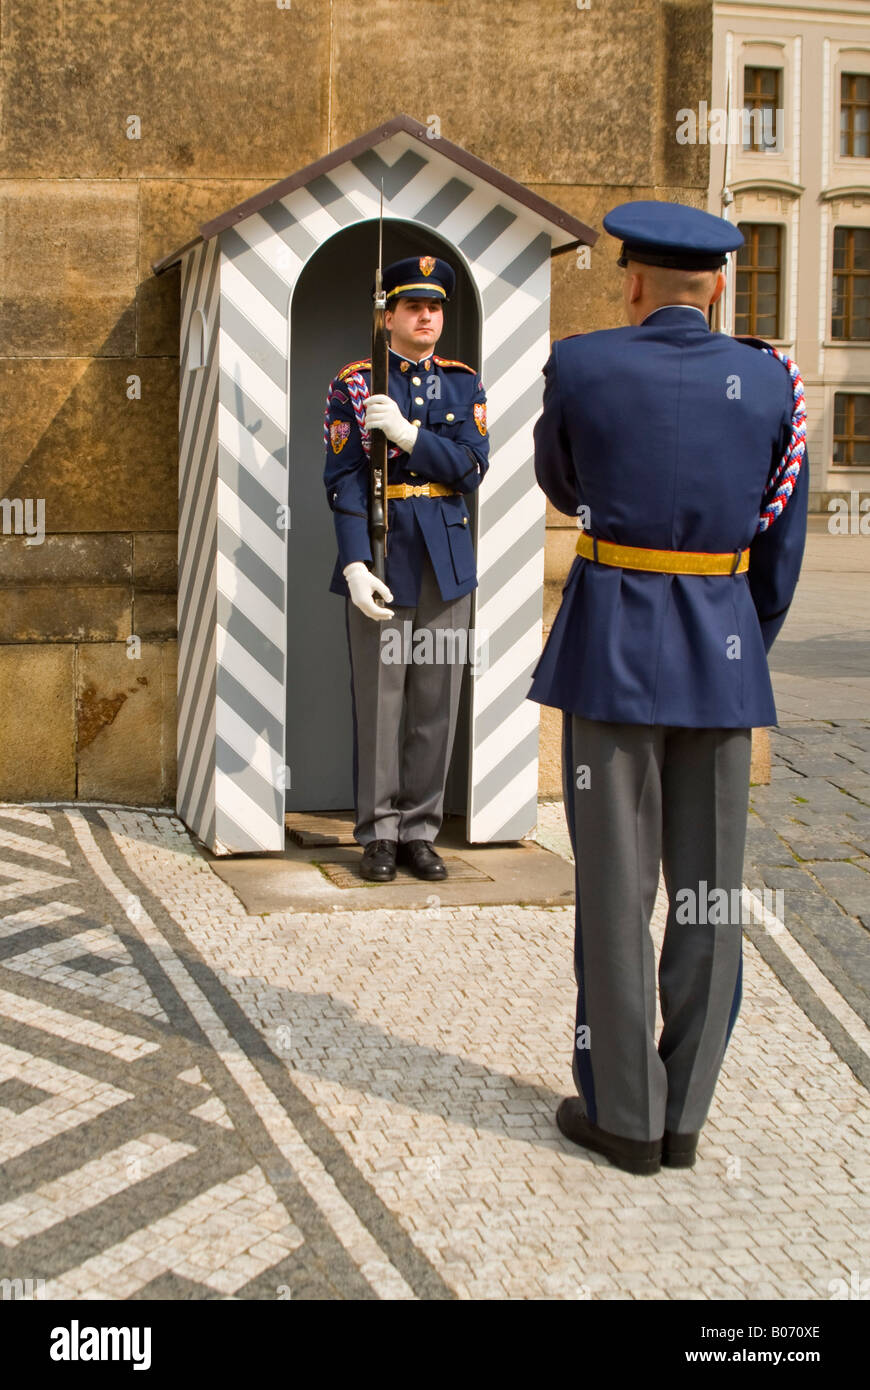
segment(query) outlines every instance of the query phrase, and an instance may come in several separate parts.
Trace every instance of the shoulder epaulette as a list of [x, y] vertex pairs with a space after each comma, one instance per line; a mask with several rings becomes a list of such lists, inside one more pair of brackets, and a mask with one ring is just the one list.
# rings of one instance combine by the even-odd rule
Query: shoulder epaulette
[[336, 380], [345, 380], [348, 376], [357, 371], [364, 369], [369, 370], [371, 366], [371, 359], [361, 359], [361, 360], [353, 362], [345, 366], [339, 373]]
[[759, 337], [752, 335], [733, 335], [733, 340], [744, 345], [767, 350], [768, 352], [772, 351], [771, 344]]
[[441, 367], [451, 367], [460, 368], [469, 372], [475, 375], [476, 369], [458, 360], [444, 359], [437, 356], [433, 356], [434, 362]]

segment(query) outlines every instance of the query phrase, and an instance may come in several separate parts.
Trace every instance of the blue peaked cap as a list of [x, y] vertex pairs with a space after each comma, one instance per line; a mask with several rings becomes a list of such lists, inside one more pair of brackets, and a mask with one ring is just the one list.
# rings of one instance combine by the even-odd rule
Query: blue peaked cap
[[726, 263], [728, 253], [743, 245], [744, 237], [737, 227], [725, 219], [686, 205], [655, 200], [638, 200], [618, 205], [605, 215], [603, 224], [608, 233], [622, 240], [623, 245], [618, 264], [624, 266], [628, 260], [686, 270], [716, 270]]
[[388, 304], [400, 297], [436, 299], [443, 302], [451, 297], [455, 287], [455, 274], [451, 266], [444, 260], [431, 256], [414, 256], [393, 263], [384, 269], [382, 278]]

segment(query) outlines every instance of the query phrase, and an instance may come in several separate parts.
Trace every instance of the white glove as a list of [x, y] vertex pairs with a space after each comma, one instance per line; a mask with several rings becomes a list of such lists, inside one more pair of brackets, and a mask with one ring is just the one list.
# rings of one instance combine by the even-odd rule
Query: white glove
[[412, 424], [402, 415], [397, 402], [386, 394], [376, 394], [369, 397], [366, 403], [366, 430], [381, 429], [389, 440], [405, 452], [410, 453], [416, 441], [418, 427]]
[[351, 563], [343, 569], [343, 574], [348, 584], [351, 600], [365, 615], [378, 620], [392, 618], [395, 614], [390, 608], [375, 604], [374, 595], [379, 593], [388, 603], [393, 601], [393, 596], [386, 584], [375, 576], [364, 562], [357, 561]]

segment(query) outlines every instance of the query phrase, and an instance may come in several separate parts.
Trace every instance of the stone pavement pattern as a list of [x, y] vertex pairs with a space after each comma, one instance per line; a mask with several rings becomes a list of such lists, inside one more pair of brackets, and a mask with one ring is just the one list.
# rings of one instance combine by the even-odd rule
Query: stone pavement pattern
[[[557, 1297], [562, 1298], [829, 1298], [831, 1281], [866, 1272], [870, 1217], [866, 1202], [870, 1113], [853, 1062], [870, 1060], [870, 1033], [863, 1021], [781, 923], [752, 929], [746, 948], [744, 1000], [695, 1169], [636, 1179], [569, 1145], [553, 1127], [554, 1107], [570, 1088], [572, 909], [453, 908], [345, 914], [249, 916], [171, 815], [102, 808], [32, 809], [0, 805], [0, 1280], [43, 1280], [49, 1298]], [[815, 1022], [781, 981], [781, 958], [814, 998]], [[563, 834], [557, 805], [543, 810], [544, 838]], [[664, 904], [660, 897], [653, 928], [660, 935]]]
[[752, 788], [744, 878], [755, 888], [781, 889], [790, 930], [813, 936], [812, 955], [839, 970], [838, 985], [847, 992], [851, 988], [870, 999], [870, 954], [867, 934], [870, 929], [870, 721], [841, 721], [837, 723], [789, 724], [771, 732], [773, 762], [770, 785]]
[[870, 537], [830, 534], [826, 516], [811, 516], [803, 566], [796, 593], [784, 627], [771, 649], [770, 660], [779, 724], [784, 725], [822, 720], [866, 721], [870, 715]]
[[[833, 1281], [868, 1277], [870, 1222], [867, 1200], [870, 1062], [868, 951], [870, 856], [870, 637], [866, 600], [870, 542], [829, 535], [824, 518], [814, 518], [798, 595], [771, 662], [781, 727], [771, 732], [772, 782], [752, 790], [745, 877], [750, 889], [782, 891], [784, 915], [746, 926], [744, 999], [694, 1169], [634, 1179], [566, 1143], [552, 1123], [556, 1104], [570, 1090], [573, 909], [447, 908], [433, 895], [427, 910], [249, 916], [171, 814], [81, 806], [42, 809], [0, 805], [0, 1294], [15, 1298], [43, 1279], [40, 1296], [87, 1298], [530, 1297], [591, 1298], [829, 1298]], [[538, 839], [570, 858], [561, 805], [542, 805]], [[665, 905], [660, 891], [652, 931], [660, 939]]]

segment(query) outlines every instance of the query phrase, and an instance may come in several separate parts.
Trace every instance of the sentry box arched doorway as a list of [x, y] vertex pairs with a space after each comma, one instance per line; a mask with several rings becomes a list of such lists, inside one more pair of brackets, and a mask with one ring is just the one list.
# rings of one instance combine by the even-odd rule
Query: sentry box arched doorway
[[545, 507], [533, 473], [532, 429], [542, 398], [541, 368], [549, 352], [550, 257], [597, 238], [584, 224], [407, 116], [399, 116], [202, 226], [197, 237], [152, 267], [159, 274], [180, 263], [178, 813], [214, 854], [283, 850], [285, 809], [334, 809], [351, 806], [351, 725], [342, 600], [326, 592], [336, 547], [321, 480], [323, 403], [328, 380], [345, 362], [368, 355], [370, 295], [381, 184], [384, 196], [385, 262], [430, 246], [454, 264], [460, 281], [438, 351], [479, 368], [488, 394], [492, 463], [473, 513], [479, 576], [472, 626], [486, 641], [485, 659], [467, 667], [463, 713], [448, 788], [448, 808], [464, 812], [469, 843], [515, 840], [536, 823], [538, 707], [524, 698], [540, 651]]

